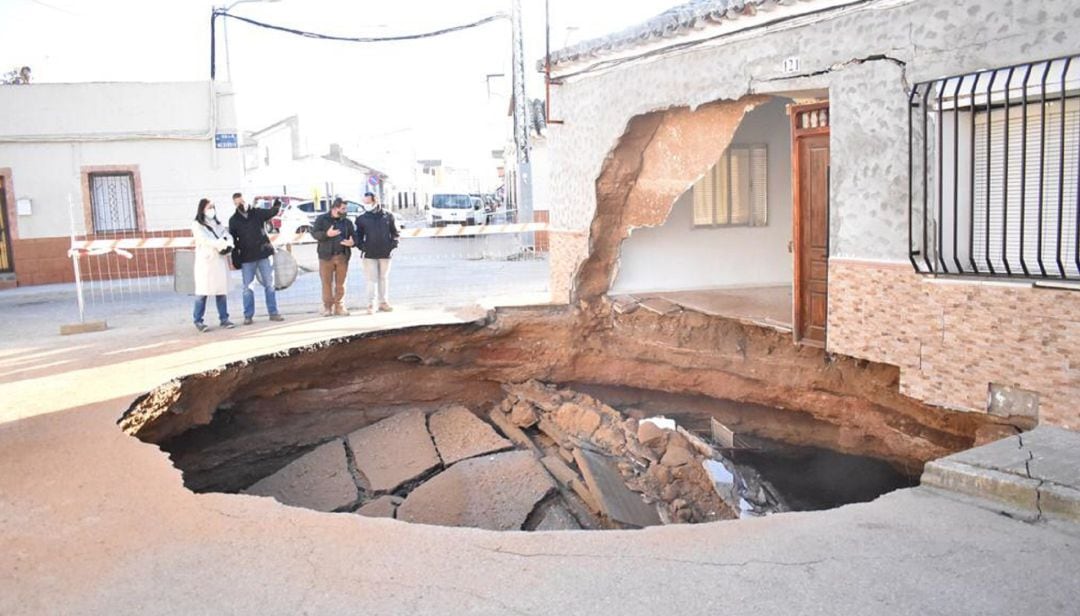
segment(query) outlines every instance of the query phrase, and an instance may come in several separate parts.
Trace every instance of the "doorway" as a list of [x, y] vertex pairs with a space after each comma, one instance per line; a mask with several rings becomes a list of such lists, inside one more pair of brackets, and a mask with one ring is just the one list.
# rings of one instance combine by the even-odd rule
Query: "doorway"
[[827, 101], [791, 106], [792, 136], [794, 278], [794, 334], [797, 342], [824, 347], [827, 339], [829, 228], [829, 109]]
[[10, 273], [14, 272], [9, 224], [8, 217], [8, 205], [6, 197], [6, 187], [4, 178], [0, 175], [0, 274]]

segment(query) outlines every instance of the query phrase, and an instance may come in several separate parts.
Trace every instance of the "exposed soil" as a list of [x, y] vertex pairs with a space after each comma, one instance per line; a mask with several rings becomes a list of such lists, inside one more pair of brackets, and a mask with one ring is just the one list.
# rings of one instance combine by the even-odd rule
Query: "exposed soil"
[[[406, 410], [429, 415], [458, 404], [483, 417], [496, 408], [512, 423], [548, 439], [546, 457], [565, 444], [538, 427], [543, 413], [508, 399], [502, 385], [536, 380], [565, 385], [572, 397], [614, 407], [633, 420], [657, 413], [673, 414], [691, 432], [703, 433], [711, 416], [740, 434], [882, 460], [914, 477], [926, 461], [972, 446], [977, 432], [1016, 429], [1005, 419], [933, 408], [897, 393], [897, 368], [828, 354], [816, 348], [795, 346], [779, 332], [687, 311], [661, 315], [646, 311], [619, 315], [606, 300], [577, 307], [504, 309], [472, 324], [422, 327], [362, 334], [255, 359], [170, 382], [138, 399], [119, 422], [126, 432], [161, 446], [184, 473], [185, 485], [196, 491], [240, 492], [329, 440], [343, 437]], [[622, 477], [647, 498], [666, 502], [675, 522], [714, 519], [689, 505], [702, 499], [659, 493], [673, 481], [660, 469], [692, 466], [649, 463], [655, 470]], [[611, 444], [633, 432], [602, 413], [589, 446], [615, 458], [627, 454]], [[591, 429], [594, 418], [560, 406], [549, 416], [576, 439]], [[666, 448], [653, 454], [662, 463]], [[688, 503], [671, 510], [676, 498]], [[577, 469], [572, 452], [567, 463]], [[458, 451], [467, 444], [457, 437]]]

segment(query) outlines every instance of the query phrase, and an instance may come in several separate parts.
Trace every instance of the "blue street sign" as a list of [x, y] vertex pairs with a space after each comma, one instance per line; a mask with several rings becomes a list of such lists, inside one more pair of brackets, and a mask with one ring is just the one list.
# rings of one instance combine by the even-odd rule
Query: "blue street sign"
[[215, 138], [215, 144], [217, 149], [233, 149], [238, 148], [238, 142], [237, 133], [216, 133]]

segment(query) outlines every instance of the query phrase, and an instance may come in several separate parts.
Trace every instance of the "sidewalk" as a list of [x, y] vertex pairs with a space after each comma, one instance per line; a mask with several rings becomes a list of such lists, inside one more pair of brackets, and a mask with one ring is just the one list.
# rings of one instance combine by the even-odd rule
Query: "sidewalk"
[[224, 494], [194, 494], [183, 487], [180, 474], [158, 449], [121, 433], [115, 422], [134, 396], [173, 377], [257, 354], [272, 353], [367, 329], [476, 320], [484, 311], [402, 311], [370, 317], [300, 318], [195, 336], [186, 322], [154, 331], [131, 325], [75, 338], [24, 335], [0, 354], [0, 614], [199, 614], [203, 613], [314, 614], [670, 614], [1070, 614], [1080, 599], [1080, 526], [1051, 519], [1026, 522], [1001, 514], [989, 503], [929, 487], [897, 491], [873, 502], [823, 512], [782, 514], [759, 519], [622, 532], [506, 533], [415, 525], [348, 514], [326, 514], [283, 506], [272, 499]]
[[1031, 431], [933, 461], [926, 466], [921, 484], [934, 486], [986, 500], [1007, 512], [1027, 520], [1060, 519], [1080, 524], [1080, 433], [1049, 426], [1041, 426]]

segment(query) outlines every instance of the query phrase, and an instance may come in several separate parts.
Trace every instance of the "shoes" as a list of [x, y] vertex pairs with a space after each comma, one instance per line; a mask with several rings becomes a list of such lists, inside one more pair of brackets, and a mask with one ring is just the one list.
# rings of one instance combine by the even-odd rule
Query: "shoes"
[[366, 315], [371, 315], [375, 314], [376, 310], [376, 308], [372, 306], [373, 307], [368, 307], [365, 311]]
[[332, 308], [327, 306], [323, 306], [323, 308], [319, 311], [320, 316], [327, 317], [332, 316], [333, 312]]
[[219, 325], [223, 329], [231, 329], [235, 328], [235, 324], [230, 321], [226, 320]]
[[336, 304], [334, 307], [334, 315], [339, 316], [349, 316], [350, 312], [341, 304]]
[[251, 317], [245, 317], [243, 321], [243, 325], [249, 325], [253, 324], [253, 318]]
[[285, 320], [283, 316], [279, 314], [273, 314], [269, 316], [269, 320], [272, 321], [276, 322], [280, 322]]
[[385, 312], [389, 312], [393, 311], [393, 307], [389, 304], [387, 303], [383, 303], [379, 305], [379, 311]]
[[201, 323], [195, 323], [195, 326], [197, 330], [201, 333], [205, 333], [205, 332], [209, 331], [210, 328], [206, 325], [205, 324], [200, 322]]

